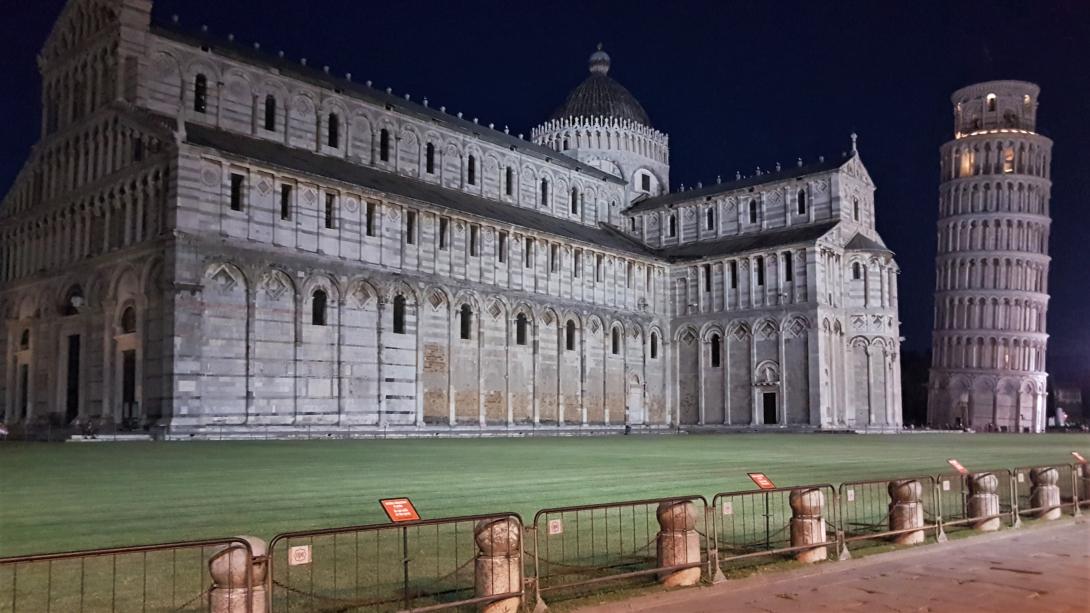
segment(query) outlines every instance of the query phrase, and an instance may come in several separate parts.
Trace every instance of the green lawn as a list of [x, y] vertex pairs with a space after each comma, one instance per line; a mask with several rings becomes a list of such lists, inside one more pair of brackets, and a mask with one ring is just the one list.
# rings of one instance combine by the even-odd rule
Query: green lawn
[[0, 555], [6, 555], [245, 534], [271, 538], [276, 532], [386, 521], [377, 502], [381, 497], [411, 496], [424, 518], [504, 511], [519, 512], [528, 524], [537, 509], [553, 506], [691, 494], [711, 496], [717, 492], [751, 487], [745, 471], [765, 471], [779, 486], [943, 472], [946, 458], [955, 456], [971, 469], [1071, 462], [1071, 449], [1090, 455], [1090, 435], [998, 435], [924, 434], [897, 436], [746, 434], [742, 435], [506, 439], [55, 444], [0, 443]]

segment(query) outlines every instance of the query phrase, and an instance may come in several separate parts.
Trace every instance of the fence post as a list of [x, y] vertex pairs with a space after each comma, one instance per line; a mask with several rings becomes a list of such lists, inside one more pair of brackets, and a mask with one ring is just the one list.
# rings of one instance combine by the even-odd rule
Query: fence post
[[1081, 506], [1086, 502], [1086, 498], [1090, 495], [1090, 465], [1082, 463], [1074, 464], [1073, 475], [1073, 487], [1074, 513], [1075, 517], [1081, 515]]
[[893, 543], [900, 545], [912, 545], [921, 543], [925, 540], [924, 521], [924, 508], [921, 500], [922, 490], [922, 484], [917, 479], [890, 481], [888, 487], [888, 492], [891, 499], [889, 506], [889, 522], [890, 530], [910, 530], [916, 528], [920, 529], [902, 533], [893, 536]]
[[263, 613], [267, 610], [266, 589], [265, 584], [267, 564], [265, 540], [252, 536], [243, 536], [237, 538], [250, 544], [248, 549], [239, 542], [219, 548], [209, 560], [209, 570], [214, 583], [210, 593], [210, 613]]
[[676, 587], [698, 585], [701, 577], [701, 552], [700, 537], [696, 527], [696, 512], [693, 502], [682, 500], [659, 503], [656, 514], [661, 529], [657, 536], [657, 560], [659, 568], [666, 568], [685, 564], [696, 563], [697, 567], [673, 571], [669, 571], [659, 574], [659, 582], [668, 587]]
[[979, 473], [968, 476], [969, 499], [967, 505], [968, 517], [978, 520], [971, 523], [972, 527], [978, 531], [986, 532], [999, 530], [1001, 524], [999, 496], [997, 492], [999, 480], [993, 473]]
[[[824, 501], [824, 493], [819, 489], [793, 489], [789, 496], [789, 503], [792, 510], [792, 516], [790, 523], [791, 547], [798, 547], [820, 543], [824, 543], [826, 539], [826, 523], [823, 516]], [[795, 554], [796, 561], [806, 563], [812, 563], [827, 559], [827, 546], [821, 546], [802, 550]]]
[[[482, 520], [475, 525], [475, 539], [479, 552], [475, 561], [475, 593], [477, 597], [486, 597], [522, 591], [522, 527], [520, 522], [511, 517]], [[518, 613], [523, 598], [516, 596], [495, 601], [482, 605], [481, 609], [482, 613]]]
[[1058, 484], [1059, 478], [1059, 472], [1053, 467], [1039, 467], [1031, 469], [1030, 474], [1031, 485], [1030, 500], [1031, 508], [1037, 509], [1034, 514], [1037, 519], [1054, 520], [1059, 518], [1061, 514], [1061, 496]]

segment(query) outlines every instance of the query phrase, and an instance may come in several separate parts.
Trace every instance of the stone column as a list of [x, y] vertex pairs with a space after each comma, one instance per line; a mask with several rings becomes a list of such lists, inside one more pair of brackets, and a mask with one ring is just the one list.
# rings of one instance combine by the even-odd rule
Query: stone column
[[[479, 521], [475, 527], [475, 539], [479, 552], [475, 560], [475, 596], [484, 597], [522, 591], [521, 526], [514, 518], [508, 517], [501, 519], [488, 519]], [[482, 613], [518, 613], [522, 598], [517, 596], [490, 602], [481, 606]]]
[[891, 538], [896, 545], [912, 545], [921, 543], [925, 541], [924, 520], [924, 508], [921, 500], [922, 490], [922, 484], [917, 480], [899, 480], [889, 482], [888, 491], [891, 500], [889, 506], [889, 524], [890, 530], [910, 530], [914, 528], [922, 528], [918, 530], [914, 530], [895, 535]]
[[691, 501], [672, 501], [660, 503], [657, 509], [657, 519], [660, 526], [660, 531], [657, 536], [657, 560], [659, 568], [664, 568], [692, 563], [698, 565], [691, 568], [659, 573], [659, 582], [668, 587], [677, 587], [698, 585], [701, 577], [701, 547], [699, 535], [696, 529], [696, 509]]
[[1061, 514], [1061, 500], [1060, 489], [1058, 485], [1059, 477], [1059, 471], [1052, 467], [1041, 467], [1030, 470], [1031, 489], [1030, 494], [1030, 502], [1031, 508], [1037, 509], [1034, 513], [1035, 518], [1047, 520], [1054, 520], [1059, 518]]
[[[792, 511], [792, 517], [790, 523], [791, 547], [798, 547], [826, 542], [826, 523], [823, 517], [823, 507], [825, 502], [823, 490], [817, 489], [797, 489], [790, 492], [789, 501]], [[805, 563], [811, 563], [827, 559], [827, 548], [822, 546], [798, 551], [795, 555], [796, 560]]]
[[1001, 520], [998, 516], [1000, 512], [1000, 499], [997, 493], [998, 479], [993, 473], [981, 473], [968, 476], [969, 499], [967, 503], [968, 517], [973, 520], [971, 524], [976, 531], [995, 531], [1000, 528]]
[[243, 536], [238, 538], [249, 543], [251, 556], [249, 560], [245, 548], [240, 544], [232, 544], [218, 549], [209, 560], [209, 570], [214, 583], [210, 593], [210, 613], [257, 613], [267, 611], [267, 606], [265, 582], [267, 565], [265, 556], [267, 552], [265, 540], [251, 536]]

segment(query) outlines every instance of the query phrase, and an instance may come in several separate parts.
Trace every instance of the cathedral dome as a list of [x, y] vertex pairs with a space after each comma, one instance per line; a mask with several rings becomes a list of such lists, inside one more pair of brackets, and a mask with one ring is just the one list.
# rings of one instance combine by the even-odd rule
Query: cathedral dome
[[642, 106], [626, 88], [608, 76], [610, 65], [610, 57], [599, 44], [597, 49], [589, 58], [590, 75], [570, 93], [564, 103], [551, 115], [551, 119], [562, 119], [572, 117], [606, 117], [628, 120], [650, 127], [648, 115]]

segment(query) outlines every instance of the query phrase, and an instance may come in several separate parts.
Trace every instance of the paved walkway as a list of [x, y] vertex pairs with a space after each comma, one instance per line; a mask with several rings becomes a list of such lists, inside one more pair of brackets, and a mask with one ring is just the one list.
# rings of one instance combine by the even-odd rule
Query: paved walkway
[[1056, 524], [1008, 531], [993, 535], [981, 535], [942, 544], [929, 544], [912, 550], [887, 553], [851, 561], [826, 563], [793, 571], [754, 576], [713, 586], [659, 593], [621, 602], [581, 609], [587, 613], [760, 611], [769, 613], [817, 611], [884, 611], [950, 613], [975, 612], [1090, 612], [1090, 521], [1065, 519]]

